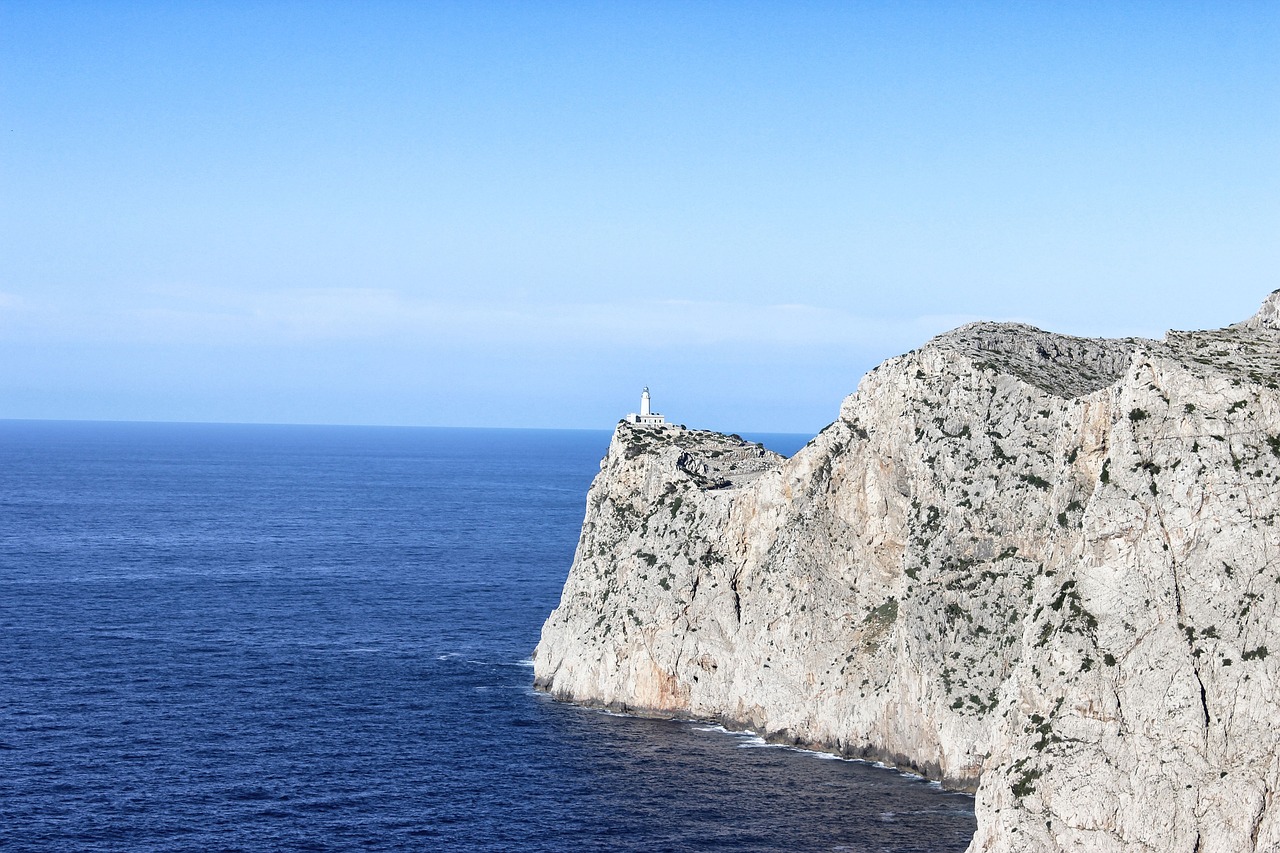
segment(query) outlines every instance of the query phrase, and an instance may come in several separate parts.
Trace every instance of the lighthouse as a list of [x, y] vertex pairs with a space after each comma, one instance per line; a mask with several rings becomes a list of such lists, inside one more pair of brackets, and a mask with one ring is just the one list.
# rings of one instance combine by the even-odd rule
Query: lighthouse
[[651, 400], [649, 390], [647, 386], [642, 389], [639, 413], [632, 413], [627, 416], [627, 422], [638, 425], [665, 425], [665, 416], [651, 411]]

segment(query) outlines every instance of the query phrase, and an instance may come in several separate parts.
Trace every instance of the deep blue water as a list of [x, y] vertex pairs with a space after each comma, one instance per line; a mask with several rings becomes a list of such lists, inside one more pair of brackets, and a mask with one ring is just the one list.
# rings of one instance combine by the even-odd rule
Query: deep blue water
[[[634, 720], [563, 705], [531, 691], [527, 660], [570, 564], [590, 482], [609, 439], [605, 432], [0, 422], [0, 848], [9, 851], [311, 850], [610, 851], [960, 851], [973, 831], [972, 801], [888, 770], [772, 747], [696, 723]], [[787, 453], [806, 437], [756, 437]]]

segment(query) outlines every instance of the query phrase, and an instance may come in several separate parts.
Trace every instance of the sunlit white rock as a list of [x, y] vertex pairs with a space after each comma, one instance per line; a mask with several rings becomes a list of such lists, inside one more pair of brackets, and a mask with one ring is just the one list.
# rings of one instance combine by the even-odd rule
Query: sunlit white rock
[[970, 851], [1259, 851], [1280, 849], [1280, 671], [1280, 338], [1280, 291], [1252, 319], [1220, 331], [1169, 333], [1163, 341], [1077, 339], [1014, 324], [967, 325], [869, 372], [833, 423], [789, 461], [730, 435], [621, 422], [588, 497], [582, 534], [560, 605], [548, 619], [535, 655], [536, 685], [563, 699], [648, 714], [700, 717], [849, 755], [878, 759], [977, 792], [978, 829]]

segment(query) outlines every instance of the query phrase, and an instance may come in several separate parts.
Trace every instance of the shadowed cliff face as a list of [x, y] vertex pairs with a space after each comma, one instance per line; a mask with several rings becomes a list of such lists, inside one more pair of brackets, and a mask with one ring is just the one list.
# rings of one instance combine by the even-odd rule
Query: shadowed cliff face
[[789, 461], [733, 437], [674, 428], [646, 431], [620, 424], [591, 492], [581, 538], [560, 606], [549, 617], [534, 659], [537, 686], [563, 699], [649, 714], [705, 717], [848, 755], [886, 760], [977, 793], [979, 826], [971, 850], [1268, 850], [1280, 848], [1277, 655], [1280, 651], [1280, 340], [1277, 291], [1253, 319], [1221, 331], [1171, 332], [1164, 341], [1076, 339], [1017, 325], [973, 323], [873, 370], [842, 406], [839, 418]]

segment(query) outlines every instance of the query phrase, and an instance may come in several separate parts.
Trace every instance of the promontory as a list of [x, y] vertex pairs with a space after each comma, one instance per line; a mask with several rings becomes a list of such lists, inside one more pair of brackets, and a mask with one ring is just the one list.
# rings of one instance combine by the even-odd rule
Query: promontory
[[1216, 331], [1169, 332], [1163, 340], [1074, 338], [1016, 324], [975, 322], [869, 371], [830, 425], [789, 460], [734, 436], [658, 423], [619, 423], [590, 492], [580, 540], [559, 605], [546, 621], [535, 655], [536, 686], [564, 700], [643, 714], [716, 720], [785, 742], [888, 763], [976, 793], [977, 830], [969, 851], [1128, 851], [1194, 853], [1280, 851], [1280, 295], [1277, 290], [1248, 321]]

